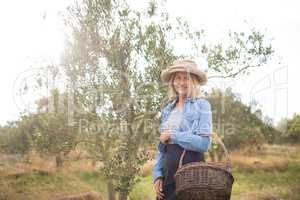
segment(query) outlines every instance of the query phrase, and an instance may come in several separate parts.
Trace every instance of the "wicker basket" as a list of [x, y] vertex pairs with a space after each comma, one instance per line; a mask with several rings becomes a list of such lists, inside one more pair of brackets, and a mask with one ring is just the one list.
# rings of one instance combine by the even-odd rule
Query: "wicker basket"
[[193, 162], [186, 164], [182, 166], [183, 158], [185, 154], [185, 149], [180, 158], [179, 166], [177, 171], [175, 175], [176, 187], [176, 195], [178, 200], [229, 200], [231, 195], [232, 186], [234, 179], [231, 173], [231, 162], [227, 151], [225, 146], [222, 141], [217, 134], [214, 134], [214, 138], [218, 144], [222, 147], [225, 153], [226, 159], [226, 164], [216, 163], [197, 162]]

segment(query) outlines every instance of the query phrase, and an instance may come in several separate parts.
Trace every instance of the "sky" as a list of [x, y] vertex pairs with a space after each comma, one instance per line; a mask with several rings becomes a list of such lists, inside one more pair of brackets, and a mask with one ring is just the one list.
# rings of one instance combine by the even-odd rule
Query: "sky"
[[[244, 103], [248, 104], [254, 99], [259, 102], [258, 108], [262, 109], [264, 114], [272, 118], [277, 122], [284, 117], [292, 117], [294, 113], [300, 114], [300, 106], [298, 105], [300, 98], [298, 86], [300, 82], [298, 76], [300, 69], [300, 62], [298, 58], [298, 52], [300, 52], [300, 16], [298, 11], [299, 5], [296, 0], [273, 1], [249, 0], [235, 0], [219, 1], [215, 0], [203, 1], [187, 0], [183, 1], [177, 0], [170, 0], [165, 4], [171, 17], [181, 17], [187, 20], [194, 28], [204, 28], [212, 41], [222, 41], [229, 29], [235, 31], [242, 31], [252, 26], [264, 33], [271, 42], [275, 51], [276, 59], [260, 69], [253, 71], [249, 76], [243, 76], [233, 80], [210, 80], [205, 87], [209, 88], [215, 86], [223, 88], [232, 87], [234, 92], [239, 93]], [[0, 101], [0, 124], [4, 125], [7, 121], [17, 119], [21, 110], [25, 105], [18, 95], [18, 90], [24, 78], [32, 77], [37, 73], [40, 66], [57, 62], [63, 49], [65, 40], [64, 27], [60, 13], [74, 1], [70, 0], [29, 0], [25, 1], [9, 0], [1, 0], [0, 5], [0, 22], [1, 26], [0, 37], [0, 88], [2, 93]], [[145, 1], [135, 1], [134, 6], [139, 7], [145, 6]], [[203, 60], [197, 60], [198, 63], [203, 63]]]

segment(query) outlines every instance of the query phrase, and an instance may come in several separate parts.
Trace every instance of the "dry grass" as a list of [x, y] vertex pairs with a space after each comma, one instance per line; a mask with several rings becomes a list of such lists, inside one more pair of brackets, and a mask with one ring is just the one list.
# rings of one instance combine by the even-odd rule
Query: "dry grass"
[[29, 166], [31, 170], [46, 171], [53, 172], [57, 171], [56, 170], [54, 159], [53, 157], [43, 157], [39, 154], [33, 151], [33, 152], [30, 153], [29, 158], [30, 162], [28, 166]]
[[245, 193], [241, 196], [233, 198], [233, 200], [283, 200], [280, 197], [269, 192], [247, 192], [249, 193]]
[[[94, 173], [96, 170], [96, 165], [90, 160], [86, 159], [82, 159], [82, 154], [73, 154], [72, 160], [68, 157], [64, 164], [63, 168], [57, 171], [54, 157], [44, 157], [32, 151], [25, 160], [15, 155], [0, 155], [0, 200], [33, 199], [47, 200], [54, 199], [59, 199], [63, 197], [68, 197], [68, 199], [87, 199], [94, 200], [103, 199], [99, 194], [99, 189], [102, 193], [105, 184], [102, 179], [98, 180]], [[90, 193], [97, 190], [97, 195], [93, 195], [96, 193]]]
[[96, 171], [97, 169], [97, 165], [92, 160], [86, 159], [82, 159], [84, 160], [72, 161], [67, 161], [65, 162], [62, 170], [66, 172], [71, 172], [86, 171], [84, 172], [90, 171], [88, 172]]
[[57, 200], [103, 200], [103, 198], [99, 193], [91, 192], [86, 192], [88, 193], [84, 193], [75, 195], [70, 195], [58, 198]]
[[[300, 146], [273, 145], [264, 144], [260, 151], [253, 151], [250, 147], [246, 147], [242, 149], [239, 149], [230, 153], [230, 157], [232, 162], [232, 165], [234, 169], [243, 171], [248, 172], [253, 172], [259, 170], [269, 172], [273, 172], [277, 171], [280, 172], [286, 170], [291, 160], [300, 159]], [[155, 163], [155, 159], [151, 159], [146, 163], [144, 165], [141, 169], [139, 175], [143, 177], [151, 175], [153, 167]], [[210, 162], [210, 160], [208, 157], [207, 161]], [[224, 159], [219, 162], [224, 162]]]
[[287, 169], [290, 162], [292, 161], [296, 161], [300, 160], [299, 154], [300, 152], [300, 146], [274, 145], [270, 145], [266, 144], [262, 146], [260, 151], [249, 150], [249, 147], [247, 147], [231, 152], [230, 157], [232, 161], [232, 165], [234, 169], [236, 169], [244, 171], [251, 172], [259, 170], [272, 172], [273, 171], [283, 171]]
[[232, 161], [232, 165], [234, 169], [238, 169], [243, 171], [252, 172], [259, 170], [266, 171], [283, 171], [287, 169], [288, 167], [289, 161], [283, 158], [271, 157], [260, 157], [252, 156], [250, 157], [238, 154], [233, 154], [231, 157]]
[[[8, 156], [1, 155], [1, 157], [3, 164], [0, 168], [0, 175], [3, 176], [21, 176], [24, 174], [32, 173], [34, 172], [38, 172], [42, 174], [45, 173], [45, 174], [50, 173], [54, 173], [56, 170], [54, 161], [50, 158], [46, 159], [42, 157], [38, 154], [34, 152], [30, 152], [28, 155], [27, 159], [28, 161], [26, 163], [24, 159], [16, 159], [12, 164], [6, 157]], [[14, 155], [9, 155], [12, 156]]]
[[[8, 156], [0, 157], [0, 189], [0, 199], [20, 199], [20, 197], [31, 197], [25, 199], [53, 199], [54, 196], [57, 199], [64, 196], [78, 198], [78, 195], [71, 195], [94, 191], [101, 192], [105, 200], [107, 195], [104, 188], [106, 188], [105, 181], [97, 176], [94, 172], [98, 169], [97, 165], [102, 163], [94, 163], [86, 158], [86, 156], [80, 152], [73, 152], [70, 156], [70, 160], [65, 161], [63, 169], [59, 172], [56, 171], [54, 158], [46, 159], [33, 152], [30, 156], [30, 163], [25, 164], [22, 160]], [[296, 200], [300, 199], [299, 175], [300, 153], [300, 146], [276, 145], [264, 145], [258, 153], [248, 148], [240, 149], [230, 153], [234, 170], [235, 181], [233, 191], [232, 200], [276, 200], [283, 199]], [[152, 176], [152, 170], [155, 163], [155, 158], [147, 162], [142, 168], [139, 175], [143, 177], [141, 182], [135, 188], [131, 195], [132, 199], [144, 199], [147, 197], [152, 198], [155, 194], [153, 189]], [[41, 172], [54, 172], [54, 174], [42, 176]]]
[[9, 184], [5, 181], [1, 181], [0, 179], [0, 200], [8, 200], [17, 199], [17, 194], [16, 196], [17, 191], [13, 188], [9, 186]]
[[56, 169], [55, 157], [43, 157], [39, 154], [35, 152], [29, 152], [27, 159], [28, 161], [26, 162], [22, 159], [16, 158], [12, 155], [3, 155], [5, 154], [0, 155], [0, 176], [20, 176], [23, 174], [25, 174], [37, 172], [41, 174], [54, 173], [58, 170], [66, 172], [70, 172], [87, 171], [91, 172], [97, 170], [97, 166], [100, 163], [96, 163], [89, 159], [84, 159], [86, 158], [80, 159], [82, 154], [73, 154], [65, 160], [62, 169]]

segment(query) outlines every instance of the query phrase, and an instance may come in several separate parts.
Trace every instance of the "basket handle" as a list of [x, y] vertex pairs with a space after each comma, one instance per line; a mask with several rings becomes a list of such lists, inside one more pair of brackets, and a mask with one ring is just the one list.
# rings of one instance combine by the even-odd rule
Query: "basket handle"
[[[228, 152], [222, 140], [218, 135], [218, 134], [214, 132], [212, 135], [214, 140], [221, 146], [225, 154], [226, 160], [226, 170], [229, 172], [231, 172], [232, 169], [231, 162]], [[178, 169], [180, 169], [182, 167], [183, 159], [186, 153], [186, 150], [184, 149], [180, 157], [179, 165]], [[209, 136], [210, 138], [211, 134], [203, 134], [200, 136]]]

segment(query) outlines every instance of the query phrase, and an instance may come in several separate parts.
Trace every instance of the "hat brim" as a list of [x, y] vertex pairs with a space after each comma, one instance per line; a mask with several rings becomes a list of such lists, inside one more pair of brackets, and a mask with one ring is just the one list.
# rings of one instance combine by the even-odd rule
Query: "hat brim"
[[196, 70], [191, 70], [189, 71], [185, 68], [181, 66], [173, 65], [175, 66], [171, 66], [166, 69], [162, 71], [161, 76], [161, 80], [164, 82], [169, 82], [171, 77], [173, 73], [180, 72], [187, 72], [196, 75], [196, 76], [198, 80], [200, 85], [205, 85], [207, 82], [207, 74], [202, 71], [198, 69]]

